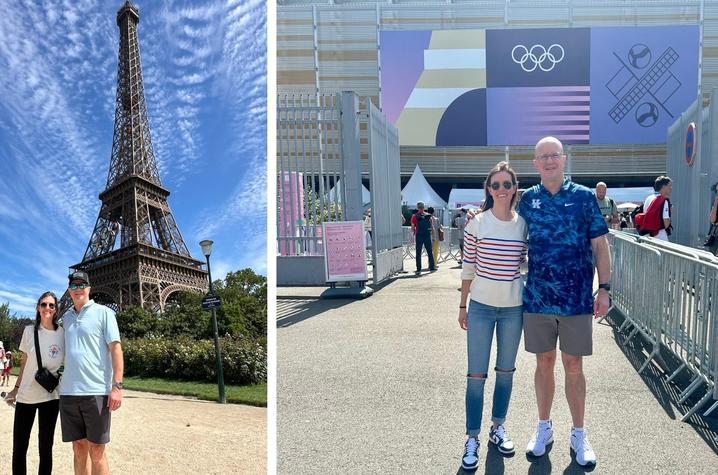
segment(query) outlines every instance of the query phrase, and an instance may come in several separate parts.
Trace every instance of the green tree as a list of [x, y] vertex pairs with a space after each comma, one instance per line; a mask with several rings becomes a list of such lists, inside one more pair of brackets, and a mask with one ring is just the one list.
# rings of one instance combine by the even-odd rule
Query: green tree
[[0, 341], [3, 341], [5, 350], [15, 350], [19, 348], [20, 343], [25, 326], [35, 323], [34, 320], [30, 318], [17, 318], [16, 314], [11, 314], [9, 306], [9, 301], [0, 305]]
[[130, 306], [119, 312], [116, 316], [119, 328], [122, 338], [134, 339], [137, 338], [145, 338], [152, 335], [156, 335], [160, 336], [166, 334], [166, 323], [156, 314], [137, 306]]
[[267, 330], [267, 286], [266, 277], [256, 274], [252, 269], [247, 268], [236, 272], [229, 272], [224, 280], [220, 280], [214, 283], [215, 290], [222, 300], [222, 305], [218, 310], [217, 314], [219, 335], [225, 335], [240, 336], [245, 338], [258, 339], [266, 338]]
[[211, 323], [211, 318], [209, 314], [201, 310], [201, 303], [202, 295], [190, 292], [179, 292], [173, 295], [175, 298], [171, 301], [167, 302], [164, 314], [160, 317], [163, 321], [165, 336], [171, 337], [184, 336], [188, 336], [195, 339], [212, 338]]

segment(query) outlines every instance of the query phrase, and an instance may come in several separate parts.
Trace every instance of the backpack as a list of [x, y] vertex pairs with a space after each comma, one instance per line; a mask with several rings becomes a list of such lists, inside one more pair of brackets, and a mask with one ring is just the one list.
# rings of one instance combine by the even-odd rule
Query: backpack
[[643, 212], [635, 215], [635, 223], [640, 235], [650, 234], [654, 238], [660, 230], [664, 229], [664, 225], [662, 216], [663, 204], [667, 201], [669, 204], [669, 216], [670, 214], [670, 200], [659, 194], [649, 205], [647, 209]]

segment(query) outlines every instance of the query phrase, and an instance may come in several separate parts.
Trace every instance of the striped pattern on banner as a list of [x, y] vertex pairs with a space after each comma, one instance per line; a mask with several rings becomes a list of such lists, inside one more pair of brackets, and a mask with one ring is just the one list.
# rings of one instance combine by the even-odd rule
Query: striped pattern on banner
[[521, 277], [519, 268], [526, 256], [526, 242], [519, 240], [510, 240], [488, 237], [478, 239], [467, 231], [464, 238], [464, 263], [475, 265], [475, 275], [489, 280], [511, 282]]

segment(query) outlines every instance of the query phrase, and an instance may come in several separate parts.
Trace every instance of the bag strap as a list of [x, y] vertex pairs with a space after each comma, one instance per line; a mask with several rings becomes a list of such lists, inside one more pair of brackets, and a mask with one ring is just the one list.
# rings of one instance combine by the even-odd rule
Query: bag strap
[[34, 330], [34, 336], [35, 350], [37, 361], [38, 366], [38, 370], [43, 367], [42, 364], [41, 354], [39, 342], [38, 330], [36, 327]]

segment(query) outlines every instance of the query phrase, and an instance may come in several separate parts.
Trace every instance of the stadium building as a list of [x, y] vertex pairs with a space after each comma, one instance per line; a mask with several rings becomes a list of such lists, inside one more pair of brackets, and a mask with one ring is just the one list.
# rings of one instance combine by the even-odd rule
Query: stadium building
[[446, 199], [451, 188], [474, 188], [496, 162], [508, 158], [526, 186], [539, 180], [531, 162], [536, 138], [551, 134], [563, 139], [568, 156], [567, 171], [575, 181], [591, 186], [601, 179], [611, 188], [648, 186], [667, 170], [666, 141], [668, 129], [700, 95], [707, 106], [712, 89], [718, 85], [718, 2], [685, 0], [606, 1], [600, 0], [531, 1], [522, 0], [374, 2], [299, 0], [279, 0], [277, 10], [277, 89], [280, 97], [287, 94], [313, 96], [351, 90], [371, 100], [399, 130], [402, 187], [418, 165], [429, 183]]

